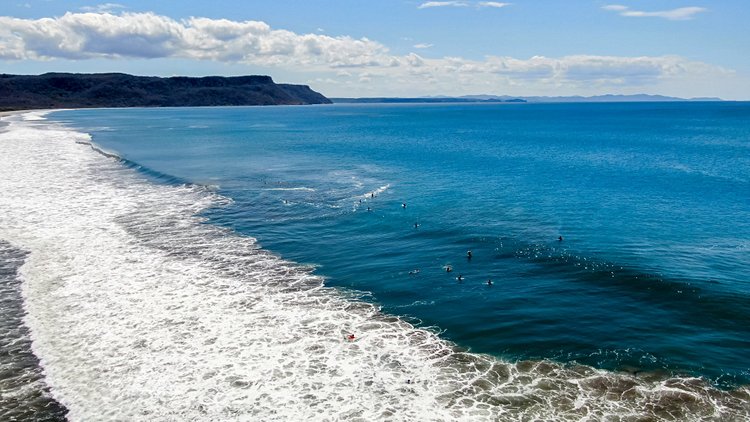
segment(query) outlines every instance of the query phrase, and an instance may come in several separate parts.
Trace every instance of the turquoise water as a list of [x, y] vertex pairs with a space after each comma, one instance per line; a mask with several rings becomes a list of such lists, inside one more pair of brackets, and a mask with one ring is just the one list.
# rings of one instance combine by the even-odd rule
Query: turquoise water
[[639, 104], [341, 105], [302, 107], [85, 110], [57, 112], [50, 117], [92, 134], [94, 142], [161, 184], [204, 184], [234, 202], [207, 212], [208, 223], [228, 227], [257, 239], [262, 247], [298, 263], [313, 265], [329, 286], [355, 290], [387, 312], [439, 331], [441, 336], [473, 351], [511, 359], [547, 358], [621, 371], [703, 376], [720, 386], [744, 385], [750, 381], [750, 127], [750, 103], [645, 103]]

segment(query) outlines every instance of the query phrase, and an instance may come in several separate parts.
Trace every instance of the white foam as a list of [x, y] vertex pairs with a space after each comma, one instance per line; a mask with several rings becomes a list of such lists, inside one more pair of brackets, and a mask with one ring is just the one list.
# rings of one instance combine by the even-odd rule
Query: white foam
[[383, 193], [389, 189], [391, 185], [387, 183], [387, 185], [382, 186], [375, 189], [362, 195], [363, 198], [369, 198], [377, 196]]
[[[154, 185], [113, 159], [91, 151], [87, 135], [58, 127], [12, 121], [0, 138], [0, 238], [31, 253], [20, 271], [34, 351], [39, 356], [56, 399], [68, 407], [70, 420], [360, 420], [440, 420], [601, 419], [609, 415], [660, 416], [663, 408], [690, 421], [713, 415], [728, 419], [750, 414], [748, 389], [726, 393], [689, 380], [648, 381], [580, 366], [566, 367], [545, 361], [508, 363], [487, 356], [462, 352], [430, 331], [417, 328], [343, 292], [326, 287], [309, 269], [283, 260], [256, 247], [254, 240], [202, 222], [198, 212], [227, 202], [202, 187]], [[357, 341], [346, 341], [347, 334], [355, 334]]]
[[317, 189], [306, 187], [292, 187], [290, 188], [267, 188], [262, 190], [267, 191], [300, 191], [315, 192], [316, 190]]

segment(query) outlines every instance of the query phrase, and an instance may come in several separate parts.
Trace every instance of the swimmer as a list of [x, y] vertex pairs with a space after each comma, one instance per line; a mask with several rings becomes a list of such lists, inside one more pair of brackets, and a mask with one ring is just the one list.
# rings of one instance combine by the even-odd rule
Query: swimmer
[[372, 210], [371, 209], [370, 207], [367, 207], [367, 210], [368, 212]]
[[559, 236], [558, 239], [558, 241], [563, 241], [563, 237], [561, 236]]
[[468, 251], [467, 252], [467, 259], [470, 259], [468, 260], [472, 259], [472, 251], [470, 250]]
[[488, 279], [487, 284], [488, 286], [492, 286], [493, 284], [492, 280], [490, 279]]
[[359, 203], [361, 204], [362, 203], [362, 199], [359, 199]]
[[355, 335], [354, 334], [350, 334], [347, 336], [347, 340], [352, 341], [356, 340], [355, 339]]

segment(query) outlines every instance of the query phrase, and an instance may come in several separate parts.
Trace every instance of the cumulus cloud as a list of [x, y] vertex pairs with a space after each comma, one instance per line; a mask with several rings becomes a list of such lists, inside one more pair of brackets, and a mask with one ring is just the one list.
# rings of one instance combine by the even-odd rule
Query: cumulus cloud
[[482, 61], [472, 61], [459, 58], [445, 58], [444, 68], [454, 73], [490, 74], [502, 77], [509, 81], [527, 82], [531, 81], [572, 86], [594, 84], [602, 86], [640, 86], [655, 83], [662, 79], [693, 73], [697, 74], [710, 69], [715, 73], [724, 70], [697, 62], [690, 62], [678, 56], [640, 57], [628, 57], [581, 55], [575, 55], [558, 58], [552, 58], [541, 56], [535, 56], [528, 59], [520, 59], [509, 57], [491, 56]]
[[[301, 34], [271, 27], [264, 22], [201, 18], [177, 20], [151, 13], [69, 13], [60, 17], [32, 20], [0, 16], [0, 60], [38, 60], [135, 59], [172, 58], [246, 64], [250, 66], [274, 66], [287, 72], [314, 73], [323, 80], [337, 81], [341, 84], [361, 82], [382, 95], [389, 89], [411, 92], [420, 87], [433, 92], [456, 93], [519, 86], [526, 90], [547, 88], [557, 92], [567, 89], [583, 92], [594, 88], [643, 87], [655, 86], [666, 81], [707, 79], [722, 80], [731, 72], [719, 67], [674, 56], [638, 57], [579, 55], [559, 57], [536, 56], [528, 58], [492, 56], [479, 60], [471, 60], [459, 57], [426, 57], [415, 54], [394, 55], [381, 43], [364, 38], [357, 39], [346, 36], [330, 36], [323, 34]], [[339, 85], [339, 89], [350, 89], [363, 93], [363, 87]], [[414, 48], [428, 48], [430, 44], [416, 44]]]
[[697, 14], [707, 11], [707, 9], [702, 7], [685, 7], [668, 10], [650, 12], [634, 10], [626, 6], [620, 5], [607, 5], [602, 8], [605, 10], [616, 12], [622, 16], [629, 17], [657, 17], [672, 20], [690, 20]]
[[333, 37], [321, 34], [299, 34], [289, 31], [272, 29], [265, 22], [251, 21], [234, 21], [223, 19], [191, 18], [179, 21], [151, 13], [125, 13], [117, 15], [106, 13], [67, 13], [60, 17], [34, 20], [0, 17], [0, 59], [79, 59], [102, 58], [159, 58], [168, 57], [231, 62], [246, 62], [263, 65], [287, 64], [308, 65], [322, 65], [332, 67], [378, 66], [393, 62], [385, 46], [365, 38], [357, 39], [345, 36]]

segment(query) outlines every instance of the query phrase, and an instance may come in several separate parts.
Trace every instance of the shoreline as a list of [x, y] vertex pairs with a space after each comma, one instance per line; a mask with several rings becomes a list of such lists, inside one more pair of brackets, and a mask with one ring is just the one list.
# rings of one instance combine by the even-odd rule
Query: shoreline
[[[97, 382], [101, 368], [116, 368], [111, 379], [115, 392], [124, 391], [124, 397], [160, 390], [129, 367], [131, 361], [159, 372], [164, 379], [196, 381], [175, 383], [173, 391], [187, 393], [168, 396], [165, 402], [180, 403], [174, 407], [147, 400], [131, 407], [167, 416], [180, 407], [183, 419], [198, 418], [207, 412], [218, 420], [233, 417], [202, 398], [217, 387], [229, 405], [247, 403], [234, 388], [254, 388], [275, 398], [274, 402], [261, 397], [252, 403], [257, 410], [272, 415], [290, 387], [303, 401], [281, 403], [293, 413], [302, 414], [312, 406], [335, 411], [338, 402], [323, 398], [332, 396], [359, 406], [373, 419], [385, 414], [381, 404], [405, 396], [397, 409], [408, 417], [430, 409], [445, 413], [444, 419], [458, 418], [479, 410], [489, 419], [508, 411], [522, 412], [507, 417], [521, 419], [533, 412], [573, 419], [618, 411], [604, 397], [629, 391], [631, 395], [615, 403], [645, 416], [649, 406], [689, 416], [689, 402], [671, 398], [674, 390], [707, 404], [713, 400], [729, 404], [728, 417], [743, 415], [745, 410], [733, 397], [748, 397], [744, 385], [727, 394], [688, 377], [630, 374], [544, 360], [505, 361], [487, 355], [471, 354], [419, 328], [391, 321], [367, 305], [355, 306], [306, 287], [307, 273], [293, 263], [255, 253], [251, 242], [201, 225], [186, 224], [173, 232], [168, 221], [193, 222], [182, 210], [196, 203], [193, 194], [144, 183], [127, 190], [101, 190], [108, 185], [85, 178], [84, 165], [95, 165], [102, 175], [119, 175], [116, 187], [130, 173], [107, 160], [92, 159], [71, 142], [60, 142], [54, 152], [34, 134], [17, 142], [10, 134], [11, 157], [24, 155], [17, 163], [33, 163], [24, 175], [9, 170], [6, 178], [25, 199], [32, 194], [49, 224], [67, 235], [54, 238], [63, 244], [40, 243], [23, 228], [34, 231], [40, 226], [24, 222], [27, 215], [8, 206], [9, 215], [19, 223], [3, 228], [33, 253], [40, 251], [56, 260], [27, 266], [32, 312], [39, 334], [36, 338], [56, 393], [72, 410], [72, 419], [98, 416], [99, 398], [76, 393]], [[67, 302], [109, 320], [107, 332], [121, 334], [104, 340], [94, 335], [101, 327], [60, 311], [61, 320], [49, 320], [33, 309], [65, 308], [49, 298], [41, 287], [53, 285], [44, 265], [58, 262], [75, 264], [79, 272], [64, 278], [98, 300]], [[105, 235], [104, 229], [116, 223], [94, 205], [103, 191], [112, 193], [108, 198], [138, 206], [140, 212], [127, 222], [128, 237]], [[206, 244], [207, 261], [231, 265], [225, 274], [179, 261], [172, 271], [159, 271], [175, 262], [171, 258], [196, 252], [186, 244]], [[82, 340], [100, 359], [88, 367], [66, 365], [65, 350], [75, 357]], [[231, 314], [235, 322], [222, 337], [198, 329], [192, 321], [215, 321]], [[239, 285], [231, 274], [242, 274], [240, 268], [262, 267], [273, 271], [243, 275], [272, 281]], [[308, 385], [293, 374], [310, 372], [326, 396], [306, 396]], [[210, 365], [214, 358], [240, 356], [231, 372]], [[167, 357], [182, 354], [184, 345], [196, 356], [188, 365], [177, 366]], [[238, 298], [251, 305], [265, 296], [276, 298], [269, 305], [244, 308], [245, 312], [235, 312]], [[169, 321], [139, 317], [159, 314], [165, 303], [171, 306]], [[109, 354], [110, 340], [137, 338], [138, 342], [120, 341], [121, 354]], [[320, 382], [317, 374], [328, 374], [330, 362], [321, 356], [336, 355], [335, 372]], [[136, 309], [126, 299], [137, 293], [161, 299], [139, 301]], [[109, 261], [100, 251], [121, 251], [129, 259]], [[198, 280], [221, 279], [230, 295]], [[145, 257], [138, 252], [156, 246], [175, 248]], [[159, 343], [175, 330], [182, 335], [180, 344]], [[258, 326], [256, 317], [275, 321], [268, 332]], [[346, 392], [378, 393], [371, 402]], [[463, 394], [473, 388], [466, 380], [477, 380], [483, 387], [474, 394]], [[529, 388], [525, 380], [531, 378], [552, 390]], [[211, 304], [212, 312], [203, 312], [190, 298]], [[102, 387], [102, 397], [118, 404], [117, 395]], [[268, 360], [265, 349], [287, 358], [282, 362]], [[290, 270], [293, 285], [303, 286], [295, 297], [289, 294]], [[292, 367], [293, 371], [268, 374], [267, 360], [273, 369]], [[65, 349], [43, 336], [53, 331]], [[116, 408], [124, 418], [136, 416], [123, 406]], [[340, 339], [349, 332], [357, 332], [357, 342]], [[265, 380], [261, 386], [236, 375]], [[106, 303], [108, 311], [92, 306], [85, 303]], [[76, 259], [63, 252], [72, 250], [86, 259]], [[145, 275], [136, 283], [126, 274]], [[426, 380], [442, 380], [426, 389]], [[190, 295], [176, 294], [177, 289], [188, 289]], [[539, 405], [518, 409], [533, 400]], [[232, 384], [211, 384], [219, 378]], [[445, 395], [431, 394], [442, 387]], [[150, 330], [132, 330], [152, 324]], [[258, 346], [253, 349], [235, 339]], [[476, 368], [493, 368], [485, 372], [476, 372]], [[32, 169], [45, 164], [44, 172]], [[138, 249], [129, 241], [138, 238]], [[459, 397], [473, 404], [457, 403]], [[8, 165], [5, 170], [25, 167]], [[381, 362], [381, 349], [388, 360]], [[31, 128], [43, 126], [28, 121]], [[574, 406], [580, 400], [586, 407]]]

